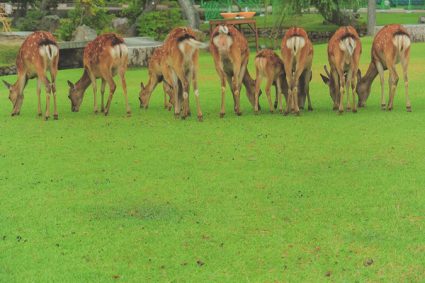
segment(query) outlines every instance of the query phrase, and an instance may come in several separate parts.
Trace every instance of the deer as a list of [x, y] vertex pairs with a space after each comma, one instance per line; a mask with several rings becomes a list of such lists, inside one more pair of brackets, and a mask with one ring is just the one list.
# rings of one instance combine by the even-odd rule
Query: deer
[[[128, 59], [128, 49], [122, 37], [114, 33], [106, 33], [96, 37], [94, 40], [88, 43], [84, 50], [83, 61], [84, 68], [83, 75], [75, 84], [68, 80], [69, 89], [69, 93], [68, 97], [71, 102], [71, 112], [78, 112], [83, 100], [84, 94], [89, 85], [92, 84], [94, 97], [94, 113], [98, 113], [97, 96], [97, 86], [96, 79], [100, 78], [102, 82], [101, 85], [101, 111], [106, 117], [109, 113], [112, 99], [116, 89], [116, 85], [113, 78], [118, 73], [121, 79], [126, 108], [127, 115], [131, 117], [131, 110], [128, 103], [127, 90], [125, 75], [127, 69]], [[109, 86], [109, 95], [106, 107], [104, 105], [104, 95], [107, 82]]]
[[221, 84], [221, 107], [220, 116], [222, 119], [225, 115], [225, 104], [226, 82], [227, 81], [231, 87], [234, 100], [234, 111], [238, 116], [242, 115], [240, 107], [240, 92], [242, 84], [246, 87], [246, 94], [253, 107], [255, 107], [255, 82], [251, 77], [247, 69], [247, 65], [249, 60], [249, 52], [248, 43], [245, 37], [234, 27], [230, 25], [218, 25], [212, 32], [210, 40], [210, 48], [214, 61], [216, 70], [220, 78]]
[[291, 27], [285, 34], [281, 43], [281, 53], [285, 69], [286, 79], [288, 86], [287, 107], [283, 115], [288, 115], [292, 110], [297, 116], [300, 114], [299, 101], [300, 89], [299, 91], [300, 78], [302, 78], [301, 82], [304, 87], [304, 90], [308, 100], [308, 110], [312, 111], [313, 109], [311, 104], [311, 100], [309, 92], [309, 84], [311, 80], [312, 70], [311, 72], [313, 57], [313, 46], [305, 30], [298, 27]]
[[[31, 33], [24, 41], [19, 50], [16, 61], [17, 73], [17, 81], [13, 84], [8, 83], [7, 81], [3, 80], [4, 85], [9, 89], [9, 98], [13, 105], [12, 116], [19, 116], [24, 97], [24, 90], [29, 79], [37, 78], [37, 89], [36, 91], [38, 99], [38, 116], [42, 116], [41, 101], [40, 97], [42, 85], [44, 84], [46, 93], [46, 101], [45, 120], [48, 120], [50, 116], [50, 96], [53, 95], [54, 109], [54, 119], [57, 120], [58, 116], [56, 94], [56, 78], [58, 70], [59, 50], [55, 37], [51, 33], [42, 31]], [[51, 82], [48, 80], [46, 73], [50, 73]]]
[[[141, 108], [148, 108], [149, 101], [152, 93], [155, 88], [159, 83], [163, 82], [164, 94], [164, 108], [170, 111], [174, 102], [172, 87], [169, 82], [164, 81], [164, 73], [168, 72], [168, 67], [166, 63], [166, 53], [163, 45], [155, 49], [149, 61], [148, 68], [149, 80], [146, 86], [141, 81], [141, 90], [139, 95], [140, 105]], [[167, 95], [169, 96], [169, 100], [167, 100]]]
[[[395, 23], [394, 25], [388, 25], [381, 29], [375, 36], [372, 46], [371, 56], [372, 58], [367, 71], [363, 78], [359, 69], [357, 76], [358, 81], [356, 91], [359, 99], [358, 104], [359, 107], [364, 107], [367, 100], [370, 94], [372, 83], [379, 73], [381, 85], [381, 109], [391, 111], [393, 108], [393, 102], [399, 78], [395, 65], [401, 63], [403, 71], [405, 87], [406, 106], [407, 112], [412, 112], [411, 104], [408, 92], [408, 68], [410, 57], [410, 50], [411, 42], [410, 35], [404, 27]], [[389, 100], [387, 108], [386, 107], [384, 85], [385, 82], [384, 71], [389, 69]]]
[[362, 45], [357, 31], [352, 26], [346, 26], [338, 29], [331, 38], [328, 44], [328, 59], [331, 70], [330, 73], [326, 66], [324, 68], [327, 76], [321, 74], [322, 79], [329, 87], [331, 96], [334, 104], [333, 109], [336, 110], [338, 109], [340, 114], [344, 112], [344, 95], [347, 94], [347, 111], [351, 110], [349, 90], [351, 85], [352, 95], [352, 112], [357, 113], [355, 89], [356, 83], [356, 75], [359, 68], [360, 57], [362, 52]]
[[282, 99], [283, 101], [283, 86], [286, 92], [287, 90], [287, 86], [285, 76], [285, 72], [284, 65], [282, 61], [278, 55], [272, 50], [268, 49], [264, 49], [257, 53], [255, 60], [256, 74], [255, 98], [254, 109], [257, 114], [259, 110], [258, 107], [259, 103], [258, 102], [260, 89], [262, 80], [266, 77], [266, 87], [265, 89], [271, 113], [273, 113], [275, 108], [272, 102], [270, 91], [272, 86], [275, 85], [276, 87], [276, 102], [277, 100], [276, 108], [279, 107], [280, 112], [283, 112]]
[[198, 77], [198, 71], [199, 49], [207, 47], [207, 45], [197, 40], [196, 39], [196, 33], [193, 29], [186, 27], [179, 27], [172, 30], [168, 35], [164, 42], [164, 53], [165, 67], [163, 70], [164, 81], [170, 85], [174, 102], [174, 114], [176, 118], [180, 117], [183, 119], [190, 115], [189, 98], [190, 83], [194, 84], [193, 85], [197, 109], [197, 116], [199, 121], [203, 121], [203, 114], [200, 105], [199, 93], [197, 75]]

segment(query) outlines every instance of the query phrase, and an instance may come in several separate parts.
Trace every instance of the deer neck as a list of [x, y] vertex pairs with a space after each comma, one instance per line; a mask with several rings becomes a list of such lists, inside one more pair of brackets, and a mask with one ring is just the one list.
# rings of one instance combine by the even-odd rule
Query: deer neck
[[79, 92], [83, 94], [88, 87], [91, 83], [91, 81], [87, 70], [85, 69], [84, 68], [84, 72], [81, 78], [76, 82], [75, 87]]
[[369, 88], [370, 88], [372, 83], [378, 74], [378, 71], [376, 67], [375, 63], [371, 62], [366, 73], [362, 79], [361, 78], [361, 83], [363, 83]]

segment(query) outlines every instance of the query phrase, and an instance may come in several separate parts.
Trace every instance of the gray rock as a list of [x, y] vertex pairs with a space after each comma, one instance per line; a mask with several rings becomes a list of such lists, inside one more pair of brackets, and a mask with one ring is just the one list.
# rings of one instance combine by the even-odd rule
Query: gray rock
[[77, 27], [73, 34], [71, 41], [89, 41], [95, 39], [97, 36], [97, 32], [93, 29], [85, 25], [84, 25]]
[[419, 19], [419, 23], [421, 24], [425, 24], [425, 16], [420, 16]]
[[129, 23], [128, 18], [124, 18], [126, 17], [122, 18], [116, 18], [113, 20], [112, 21], [112, 28], [116, 30], [119, 34], [125, 34], [129, 28]]
[[44, 17], [43, 17], [41, 21], [40, 26], [38, 29], [51, 32], [53, 33], [54, 32], [59, 28], [60, 24], [60, 20], [59, 16], [55, 15], [49, 15]]

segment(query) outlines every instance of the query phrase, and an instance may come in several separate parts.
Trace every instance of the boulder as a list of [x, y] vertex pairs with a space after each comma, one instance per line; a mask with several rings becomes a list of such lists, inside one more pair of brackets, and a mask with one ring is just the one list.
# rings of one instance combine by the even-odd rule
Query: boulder
[[128, 18], [122, 17], [124, 18], [116, 18], [113, 20], [112, 21], [112, 27], [117, 33], [122, 34], [126, 34], [126, 33], [129, 28], [129, 22]]
[[41, 30], [48, 31], [53, 33], [59, 28], [60, 24], [60, 20], [59, 16], [55, 15], [49, 15], [47, 16], [46, 16], [41, 19], [40, 26], [38, 29]]
[[74, 32], [73, 33], [72, 40], [70, 41], [90, 41], [96, 38], [97, 36], [97, 32], [93, 29], [85, 25], [81, 25], [83, 26], [78, 26]]

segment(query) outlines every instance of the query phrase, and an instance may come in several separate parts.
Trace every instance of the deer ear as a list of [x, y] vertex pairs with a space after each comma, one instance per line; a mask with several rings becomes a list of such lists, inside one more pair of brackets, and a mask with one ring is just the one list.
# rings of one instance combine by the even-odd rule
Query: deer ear
[[358, 69], [357, 76], [358, 81], [360, 81], [362, 77], [361, 71], [362, 70]]
[[67, 82], [70, 88], [74, 88], [74, 84], [70, 81], [68, 80]]
[[322, 74], [320, 74], [320, 75], [322, 79], [325, 84], [329, 85], [330, 79], [324, 75]]
[[3, 81], [4, 85], [9, 89], [11, 88], [11, 84], [4, 80]]
[[146, 88], [145, 87], [142, 81], [140, 85], [142, 90]]

